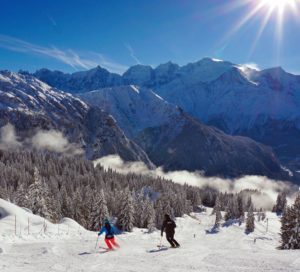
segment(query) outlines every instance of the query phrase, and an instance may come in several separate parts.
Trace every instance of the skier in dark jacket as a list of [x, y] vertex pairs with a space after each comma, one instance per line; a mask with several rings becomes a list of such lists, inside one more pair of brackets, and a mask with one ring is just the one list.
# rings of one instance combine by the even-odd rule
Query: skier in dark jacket
[[166, 238], [171, 245], [172, 248], [180, 247], [180, 245], [174, 238], [176, 225], [174, 221], [172, 220], [168, 214], [165, 214], [164, 219], [164, 220], [161, 231], [161, 236], [163, 236], [163, 233], [165, 230], [166, 234]]
[[119, 248], [119, 246], [115, 241], [114, 235], [116, 232], [115, 228], [112, 226], [108, 220], [105, 220], [104, 225], [99, 232], [98, 235], [99, 236], [104, 233], [105, 233], [105, 242], [107, 245], [109, 250], [113, 250], [113, 246], [117, 248]]

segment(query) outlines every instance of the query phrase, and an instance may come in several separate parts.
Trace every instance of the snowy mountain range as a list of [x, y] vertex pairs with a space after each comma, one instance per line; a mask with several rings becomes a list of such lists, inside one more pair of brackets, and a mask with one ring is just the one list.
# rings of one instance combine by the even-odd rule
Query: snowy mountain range
[[[36, 72], [35, 76], [53, 86], [58, 86], [63, 90], [67, 90], [75, 93], [92, 91], [96, 89], [126, 85], [137, 85], [145, 88], [149, 88], [158, 95], [170, 103], [180, 106], [183, 110], [204, 123], [215, 126], [229, 134], [247, 136], [272, 147], [282, 162], [295, 170], [299, 169], [300, 165], [300, 76], [291, 74], [278, 67], [260, 71], [249, 67], [215, 59], [205, 58], [199, 61], [182, 66], [169, 62], [154, 68], [144, 65], [136, 65], [128, 69], [122, 76], [114, 74], [108, 77], [101, 67], [79, 73], [86, 83], [96, 74], [100, 74], [97, 81], [92, 80], [93, 84], [85, 84], [84, 88], [78, 85], [78, 73], [70, 74], [64, 74], [43, 69]], [[55, 82], [64, 77], [63, 84], [59, 85]]]
[[[38, 130], [48, 130], [53, 129], [61, 131], [71, 143], [76, 143], [85, 150], [87, 158], [94, 159], [110, 154], [117, 154], [126, 161], [142, 161], [152, 168], [151, 160], [156, 166], [162, 166], [166, 170], [202, 170], [208, 175], [228, 176], [233, 177], [248, 174], [265, 175], [275, 178], [285, 178], [286, 174], [281, 168], [279, 162], [271, 149], [255, 142], [249, 138], [229, 136], [217, 129], [207, 126], [190, 116], [181, 109], [165, 100], [147, 88], [142, 88], [133, 85], [129, 86], [106, 88], [83, 94], [78, 98], [51, 87], [29, 74], [24, 73], [20, 74], [5, 71], [0, 73], [1, 107], [0, 121], [1, 127], [9, 122], [15, 126], [19, 135], [24, 138], [30, 136]], [[89, 103], [84, 103], [83, 99]]]
[[38, 131], [43, 130], [47, 131], [52, 130], [56, 130], [62, 132], [71, 143], [75, 143], [85, 150], [87, 158], [92, 159], [111, 154], [117, 154], [125, 160], [132, 161], [143, 161], [149, 166], [153, 166], [145, 152], [137, 145], [126, 137], [122, 130], [118, 127], [114, 119], [108, 114], [99, 108], [91, 107], [79, 99], [74, 97], [70, 94], [62, 92], [49, 86], [31, 75], [14, 73], [7, 71], [2, 71], [0, 74], [0, 127], [10, 123], [14, 125], [17, 131], [18, 136], [22, 139], [30, 137]]
[[208, 175], [237, 176], [248, 174], [266, 175], [275, 177], [280, 175], [281, 171], [277, 160], [271, 149], [245, 137], [230, 136], [215, 128], [207, 126], [184, 112], [176, 106], [164, 100], [152, 91], [146, 88], [131, 85], [126, 86], [106, 88], [84, 93], [79, 97], [92, 106], [97, 106], [103, 109], [116, 118], [117, 122], [125, 132], [127, 136], [133, 140], [145, 150], [151, 160], [158, 166], [163, 166], [165, 170], [187, 170], [191, 171], [202, 170]]

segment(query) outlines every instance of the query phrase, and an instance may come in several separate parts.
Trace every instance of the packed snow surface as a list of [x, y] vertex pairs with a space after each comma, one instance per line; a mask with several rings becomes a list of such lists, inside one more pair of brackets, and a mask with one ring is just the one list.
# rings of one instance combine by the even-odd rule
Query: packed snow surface
[[[95, 252], [95, 245], [97, 234], [83, 229], [75, 222], [70, 219], [65, 219], [60, 223], [61, 233], [58, 233], [58, 226], [45, 221], [48, 227], [45, 234], [26, 234], [26, 226], [28, 218], [33, 222], [36, 229], [31, 229], [32, 233], [37, 232], [45, 223], [44, 219], [34, 215], [12, 204], [0, 199], [0, 272], [29, 271], [107, 271], [113, 272], [120, 271], [142, 272], [152, 271], [215, 271], [300, 271], [300, 256], [299, 251], [283, 251], [275, 249], [279, 244], [279, 235], [280, 223], [276, 215], [267, 212], [269, 223], [268, 232], [266, 232], [267, 222], [256, 222], [256, 231], [248, 236], [244, 232], [245, 225], [234, 224], [222, 227], [219, 233], [209, 233], [214, 221], [210, 208], [205, 213], [197, 213], [177, 219], [176, 239], [181, 243], [181, 249], [167, 249], [159, 251], [157, 246], [160, 242], [160, 235], [159, 231], [149, 234], [144, 230], [136, 229], [131, 233], [126, 233], [115, 237], [122, 249], [108, 253], [103, 249], [105, 245], [101, 236]], [[17, 224], [17, 237], [14, 233], [14, 222], [15, 214], [19, 220]], [[167, 241], [163, 237], [163, 245], [168, 245]], [[23, 231], [19, 233], [20, 226]]]

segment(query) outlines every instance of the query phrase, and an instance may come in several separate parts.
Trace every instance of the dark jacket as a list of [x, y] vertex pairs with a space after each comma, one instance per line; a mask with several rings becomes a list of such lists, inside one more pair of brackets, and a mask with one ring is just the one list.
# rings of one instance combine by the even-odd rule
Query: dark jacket
[[164, 221], [161, 229], [161, 235], [162, 235], [164, 231], [168, 234], [176, 233], [175, 232], [176, 225], [175, 223], [170, 217], [166, 217]]

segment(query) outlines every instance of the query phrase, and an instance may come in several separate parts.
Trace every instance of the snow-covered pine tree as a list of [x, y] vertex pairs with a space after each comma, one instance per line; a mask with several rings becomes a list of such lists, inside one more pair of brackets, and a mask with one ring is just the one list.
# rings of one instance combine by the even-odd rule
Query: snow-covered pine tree
[[230, 199], [226, 208], [226, 211], [225, 218], [224, 218], [226, 221], [232, 219], [237, 219], [238, 217], [238, 208], [237, 199], [238, 198], [234, 197]]
[[300, 195], [299, 193], [294, 203], [295, 204], [290, 207], [286, 207], [281, 220], [281, 248], [284, 249], [300, 249]]
[[244, 221], [245, 217], [244, 206], [243, 199], [241, 195], [238, 195], [237, 200], [237, 204], [238, 208], [237, 206], [238, 216], [237, 214], [239, 221], [240, 226]]
[[5, 199], [9, 198], [8, 197], [7, 191], [4, 187], [0, 186], [0, 198]]
[[194, 212], [197, 208], [197, 207], [201, 205], [202, 203], [201, 197], [199, 191], [193, 190], [191, 192], [191, 196], [188, 198], [192, 201], [191, 202]]
[[34, 173], [33, 178], [34, 179], [33, 183], [29, 186], [28, 191], [29, 207], [35, 215], [36, 214], [37, 214], [48, 219], [51, 219], [51, 214], [49, 210], [48, 209], [47, 202], [49, 195], [48, 189], [46, 185], [42, 180], [38, 170], [36, 166], [34, 169]]
[[215, 201], [215, 204], [212, 211], [211, 215], [217, 214], [216, 213], [216, 208], [219, 208], [221, 210], [220, 195], [221, 194], [218, 194]]
[[286, 205], [287, 205], [286, 193], [283, 192], [278, 194], [275, 206], [274, 206], [272, 211], [278, 214], [279, 215], [283, 213]]
[[148, 196], [144, 202], [143, 215], [144, 219], [144, 223], [143, 227], [148, 229], [149, 232], [151, 232], [155, 230], [155, 216], [156, 216], [154, 207], [152, 201], [151, 201]]
[[134, 205], [132, 196], [130, 191], [127, 187], [122, 195], [122, 197], [120, 200], [120, 208], [118, 216], [117, 224], [120, 229], [131, 232], [134, 226]]
[[253, 210], [253, 206], [251, 205], [248, 212], [247, 216], [246, 225], [246, 230], [245, 230], [248, 234], [254, 231], [255, 227], [255, 219]]
[[218, 230], [220, 226], [220, 223], [222, 219], [221, 208], [220, 200], [218, 196], [216, 199], [216, 200], [214, 208], [214, 212], [216, 216], [215, 220], [214, 229]]
[[251, 208], [253, 211], [253, 205], [251, 196], [249, 197], [248, 198], [246, 205], [246, 209], [244, 209], [248, 212]]
[[[63, 186], [60, 191], [59, 195], [59, 199], [61, 208], [62, 216], [65, 217], [74, 218], [74, 211], [72, 205], [72, 201], [69, 195], [70, 194], [67, 194], [66, 188], [67, 187]], [[72, 195], [72, 192], [71, 193]]]
[[73, 200], [72, 211], [73, 215], [73, 219], [83, 226], [87, 226], [87, 222], [85, 220], [84, 213], [83, 200], [80, 191], [79, 187], [75, 192], [74, 195]]
[[90, 217], [90, 230], [94, 230], [95, 231], [100, 229], [104, 224], [105, 218], [106, 220], [109, 216], [109, 213], [107, 207], [106, 199], [105, 198], [104, 191], [102, 190], [94, 197], [93, 206]]
[[24, 187], [24, 184], [21, 184], [18, 188], [15, 195], [15, 203], [19, 206], [21, 207], [30, 208], [30, 202], [28, 198], [27, 191]]
[[134, 195], [134, 218], [135, 226], [136, 226], [140, 228], [144, 228], [144, 221], [143, 217], [145, 216], [144, 213], [144, 205], [145, 205], [144, 201], [144, 197], [142, 193], [136, 193], [132, 194]]

